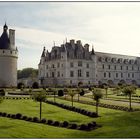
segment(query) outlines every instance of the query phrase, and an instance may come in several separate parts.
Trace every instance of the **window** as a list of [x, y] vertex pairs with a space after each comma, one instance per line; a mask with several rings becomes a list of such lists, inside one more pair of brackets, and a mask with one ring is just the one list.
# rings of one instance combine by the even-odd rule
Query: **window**
[[48, 73], [46, 73], [46, 77], [48, 78]]
[[132, 73], [132, 78], [134, 78], [134, 73]]
[[54, 64], [52, 64], [52, 68], [55, 68]]
[[128, 77], [130, 77], [130, 73], [128, 73]]
[[109, 79], [111, 77], [111, 73], [109, 71]]
[[116, 73], [116, 79], [118, 77], [118, 73]]
[[120, 66], [121, 71], [122, 70], [122, 66]]
[[57, 63], [57, 67], [59, 68], [60, 67], [60, 63]]
[[104, 63], [102, 66], [103, 70], [104, 68]]
[[70, 77], [74, 77], [74, 71], [70, 71]]
[[115, 71], [116, 69], [116, 64], [114, 67]]
[[87, 62], [87, 68], [89, 68], [89, 64]]
[[48, 69], [48, 65], [46, 65], [46, 69]]
[[82, 67], [80, 66], [82, 66], [82, 61], [78, 61], [78, 66]]
[[63, 73], [61, 76], [63, 77]]
[[54, 72], [52, 72], [52, 77], [54, 77]]
[[123, 78], [123, 73], [121, 73], [121, 78]]
[[132, 70], [134, 70], [134, 67], [132, 65]]
[[63, 67], [63, 64], [61, 64], [61, 67]]
[[86, 72], [86, 77], [89, 77], [89, 72]]
[[58, 70], [57, 75], [57, 77], [60, 77], [60, 72]]
[[104, 77], [106, 77], [106, 73], [104, 73]]
[[128, 70], [128, 66], [126, 66], [126, 70]]
[[110, 65], [108, 65], [108, 69], [110, 69]]
[[73, 62], [70, 62], [70, 67], [73, 67]]
[[78, 77], [82, 77], [81, 72], [81, 70], [78, 70]]

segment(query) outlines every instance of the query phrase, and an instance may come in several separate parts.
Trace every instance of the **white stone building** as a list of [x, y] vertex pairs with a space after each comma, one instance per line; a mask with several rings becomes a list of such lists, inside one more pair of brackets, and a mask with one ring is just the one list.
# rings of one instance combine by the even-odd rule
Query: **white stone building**
[[5, 24], [3, 27], [3, 32], [0, 38], [0, 87], [16, 87], [17, 85], [17, 64], [18, 52], [16, 47], [15, 46], [15, 30], [11, 29], [9, 29], [9, 36], [8, 33], [8, 26]]
[[87, 43], [83, 46], [80, 40], [78, 40], [75, 44], [75, 40], [69, 40], [71, 41], [61, 45], [61, 47], [57, 46], [52, 47], [52, 48], [51, 52], [45, 51], [45, 46], [41, 57], [40, 62], [38, 66], [39, 70], [39, 75], [40, 85], [45, 86], [64, 86], [73, 85], [77, 86], [78, 82], [82, 81], [84, 85], [96, 85], [106, 83], [106, 84], [115, 85], [119, 83], [135, 84], [140, 85], [140, 59], [139, 57], [114, 54], [98, 52], [94, 52], [94, 47], [90, 53], [89, 49], [89, 45]]

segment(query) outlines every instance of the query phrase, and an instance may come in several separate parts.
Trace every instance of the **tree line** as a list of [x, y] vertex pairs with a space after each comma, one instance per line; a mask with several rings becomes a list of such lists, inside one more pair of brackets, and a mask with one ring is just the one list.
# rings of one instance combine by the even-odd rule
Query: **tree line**
[[17, 77], [18, 79], [25, 78], [33, 77], [37, 77], [38, 73], [38, 69], [30, 68], [25, 68], [21, 70], [18, 70], [17, 73]]

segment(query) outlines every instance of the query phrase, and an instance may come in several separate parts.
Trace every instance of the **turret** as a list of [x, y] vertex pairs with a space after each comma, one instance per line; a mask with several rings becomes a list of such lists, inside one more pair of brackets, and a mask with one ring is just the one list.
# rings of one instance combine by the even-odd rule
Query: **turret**
[[10, 46], [11, 49], [15, 49], [15, 30], [11, 29], [9, 29], [9, 34]]

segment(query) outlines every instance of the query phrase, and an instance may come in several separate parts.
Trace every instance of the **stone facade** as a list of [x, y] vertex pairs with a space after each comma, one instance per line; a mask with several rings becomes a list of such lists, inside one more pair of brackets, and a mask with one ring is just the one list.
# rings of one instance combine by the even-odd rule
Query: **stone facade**
[[39, 75], [40, 85], [45, 86], [65, 86], [71, 85], [75, 86], [79, 83], [77, 82], [81, 82], [85, 85], [96, 85], [104, 83], [108, 84], [113, 85], [120, 83], [122, 83], [135, 84], [140, 85], [140, 57], [122, 55], [106, 53], [98, 52], [94, 52], [94, 48], [92, 48], [92, 51], [89, 51], [89, 45], [85, 43], [84, 47], [79, 39], [75, 44], [75, 40], [69, 40], [71, 41], [64, 44], [63, 43], [60, 47], [58, 46], [54, 46], [51, 51], [51, 52], [46, 51], [44, 47], [38, 67], [39, 67]]
[[8, 26], [5, 24], [3, 28], [3, 32], [0, 38], [0, 87], [16, 87], [17, 85], [17, 64], [18, 52], [16, 47], [15, 46], [15, 30], [9, 29], [9, 36], [7, 30], [8, 30]]

